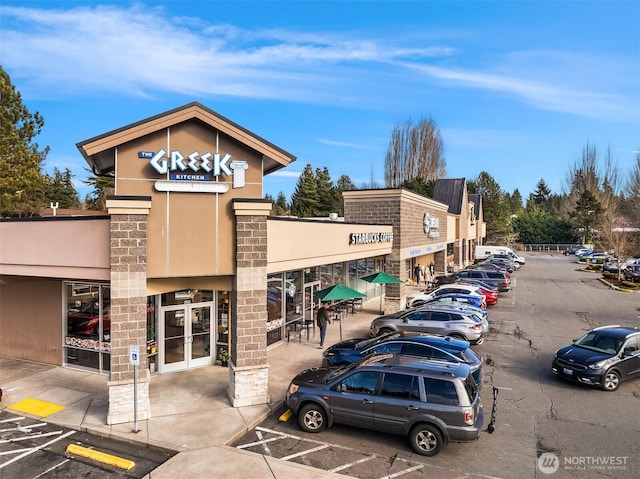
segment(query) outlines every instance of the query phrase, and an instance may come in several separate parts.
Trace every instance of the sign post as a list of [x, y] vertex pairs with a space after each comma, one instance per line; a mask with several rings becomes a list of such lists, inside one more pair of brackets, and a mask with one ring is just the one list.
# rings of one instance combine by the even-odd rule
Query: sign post
[[134, 368], [134, 432], [136, 433], [139, 431], [138, 426], [138, 420], [137, 409], [138, 403], [137, 399], [138, 377], [139, 353], [139, 346], [130, 346], [129, 349], [130, 363]]

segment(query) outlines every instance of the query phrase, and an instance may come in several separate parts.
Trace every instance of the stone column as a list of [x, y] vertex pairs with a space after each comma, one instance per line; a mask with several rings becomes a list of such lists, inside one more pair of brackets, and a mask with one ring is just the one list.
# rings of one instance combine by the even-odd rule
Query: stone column
[[111, 218], [110, 250], [111, 262], [111, 369], [108, 383], [109, 393], [109, 402], [107, 424], [114, 424], [134, 422], [134, 366], [130, 364], [130, 346], [138, 346], [140, 362], [138, 369], [137, 402], [137, 420], [145, 420], [150, 418], [149, 384], [150, 376], [147, 364], [146, 349], [146, 305], [147, 301], [146, 284], [147, 256], [147, 221], [151, 205], [151, 197], [112, 196], [107, 198], [107, 208]]
[[236, 221], [236, 273], [232, 295], [231, 348], [231, 360], [229, 364], [229, 387], [227, 394], [234, 407], [268, 403], [268, 369], [266, 347], [266, 323], [267, 319], [266, 300], [267, 276], [267, 217], [271, 210], [271, 202], [260, 199], [234, 199], [233, 205]]

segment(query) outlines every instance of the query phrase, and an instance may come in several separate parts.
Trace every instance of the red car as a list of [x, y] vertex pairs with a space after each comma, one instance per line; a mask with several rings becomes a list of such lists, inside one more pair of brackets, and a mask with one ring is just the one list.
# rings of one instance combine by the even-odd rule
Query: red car
[[486, 303], [488, 305], [495, 305], [498, 301], [499, 293], [497, 288], [492, 288], [488, 286], [483, 285], [473, 281], [458, 280], [457, 283], [466, 284], [470, 284], [476, 286], [480, 289], [481, 293], [484, 294]]
[[[94, 303], [90, 303], [89, 305], [78, 311], [69, 313], [68, 318], [68, 328], [69, 334], [83, 336], [97, 336], [99, 333], [99, 310]], [[110, 331], [110, 317], [109, 310], [107, 307], [104, 311], [103, 326], [103, 332], [106, 333]]]

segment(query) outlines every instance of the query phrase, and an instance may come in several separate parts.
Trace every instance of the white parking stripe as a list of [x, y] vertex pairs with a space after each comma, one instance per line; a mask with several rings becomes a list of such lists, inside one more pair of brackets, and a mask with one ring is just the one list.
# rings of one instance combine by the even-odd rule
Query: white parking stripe
[[[262, 445], [266, 455], [271, 456], [271, 453], [265, 441], [264, 443], [263, 441]], [[256, 436], [259, 438], [257, 439], [263, 440], [264, 438], [261, 431], [256, 431]]]
[[422, 464], [415, 466], [395, 473], [387, 476], [383, 476], [383, 477], [379, 479], [390, 479], [401, 476], [405, 474], [407, 474], [416, 470], [422, 469], [425, 466]]
[[302, 456], [325, 449], [329, 447], [329, 444], [323, 444], [323, 445], [310, 449], [287, 456], [281, 457], [280, 459], [287, 461], [294, 458]]
[[15, 422], [20, 421], [25, 419], [25, 417], [17, 417], [8, 419], [2, 420], [0, 420], [0, 424], [1, 423]]
[[66, 459], [64, 460], [58, 464], [53, 466], [40, 474], [34, 477], [34, 479], [37, 479], [58, 468], [70, 461], [69, 459]]
[[378, 456], [374, 455], [370, 455], [372, 456], [365, 457], [361, 459], [354, 462], [337, 467], [329, 470], [328, 472], [332, 472], [334, 473], [351, 467], [368, 461], [376, 458]]
[[1, 469], [27, 456], [44, 448], [69, 436], [77, 432], [72, 430], [66, 433], [59, 437], [39, 446], [35, 447], [28, 451], [0, 465], [0, 469]]
[[34, 434], [27, 436], [18, 438], [14, 438], [10, 439], [0, 440], [0, 444], [3, 443], [10, 443], [34, 439], [41, 437], [45, 437], [62, 434], [62, 430], [57, 430], [59, 431], [54, 431], [46, 433], [40, 433]]

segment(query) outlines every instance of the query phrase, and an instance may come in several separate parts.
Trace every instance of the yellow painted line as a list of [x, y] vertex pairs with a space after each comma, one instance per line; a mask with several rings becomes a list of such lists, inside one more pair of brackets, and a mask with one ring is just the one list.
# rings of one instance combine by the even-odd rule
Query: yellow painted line
[[69, 444], [66, 450], [67, 453], [86, 458], [117, 467], [121, 469], [128, 470], [132, 469], [135, 466], [135, 462], [130, 460], [84, 447], [72, 444]]
[[279, 418], [280, 421], [284, 422], [288, 421], [291, 417], [293, 413], [289, 408], [288, 410], [283, 413]]
[[59, 411], [65, 408], [65, 406], [33, 398], [27, 398], [7, 407], [9, 408], [24, 413], [41, 417], [46, 417]]

